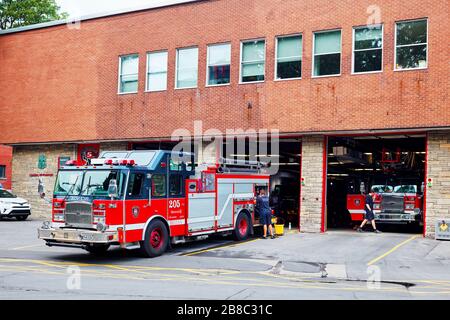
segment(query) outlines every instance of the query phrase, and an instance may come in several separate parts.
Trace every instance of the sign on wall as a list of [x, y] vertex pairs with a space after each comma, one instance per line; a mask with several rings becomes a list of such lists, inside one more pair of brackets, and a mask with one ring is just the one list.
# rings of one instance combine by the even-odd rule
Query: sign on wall
[[450, 240], [450, 221], [448, 220], [443, 219], [438, 221], [437, 220], [436, 226], [435, 233], [436, 237], [435, 235], [436, 240]]
[[45, 155], [44, 154], [40, 154], [38, 158], [38, 169], [41, 169], [42, 170], [47, 168], [47, 160]]

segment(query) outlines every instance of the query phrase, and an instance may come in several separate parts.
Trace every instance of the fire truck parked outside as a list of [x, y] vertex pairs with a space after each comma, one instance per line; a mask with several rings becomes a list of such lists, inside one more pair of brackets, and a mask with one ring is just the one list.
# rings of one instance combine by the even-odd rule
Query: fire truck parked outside
[[58, 171], [52, 202], [52, 221], [44, 223], [38, 231], [39, 238], [44, 240], [48, 246], [66, 246], [82, 248], [94, 254], [104, 253], [111, 245], [119, 245], [123, 248], [130, 249], [140, 248], [147, 257], [154, 257], [163, 254], [171, 243], [179, 243], [195, 239], [201, 239], [215, 233], [232, 233], [236, 240], [244, 240], [253, 233], [253, 227], [260, 223], [254, 209], [256, 191], [260, 188], [268, 188], [270, 175], [260, 174], [260, 164], [255, 164], [234, 168], [229, 165], [202, 165], [195, 167], [192, 154], [182, 154], [159, 150], [161, 151], [130, 151], [104, 152], [99, 159], [92, 159], [88, 165], [81, 165], [75, 161], [70, 161]]

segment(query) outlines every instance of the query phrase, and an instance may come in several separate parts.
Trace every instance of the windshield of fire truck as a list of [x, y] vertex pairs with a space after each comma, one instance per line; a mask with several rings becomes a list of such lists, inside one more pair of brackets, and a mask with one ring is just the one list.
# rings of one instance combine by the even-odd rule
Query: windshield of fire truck
[[110, 180], [115, 179], [119, 188], [119, 194], [121, 194], [125, 173], [120, 173], [120, 171], [114, 170], [89, 170], [85, 171], [79, 170], [69, 170], [67, 171], [60, 171], [56, 181], [54, 194], [61, 196], [71, 195], [72, 196], [79, 196], [79, 195], [99, 197], [107, 197]]
[[371, 193], [388, 193], [392, 192], [394, 188], [392, 186], [388, 185], [373, 185], [371, 188]]
[[417, 186], [415, 185], [399, 185], [394, 187], [394, 193], [417, 193]]

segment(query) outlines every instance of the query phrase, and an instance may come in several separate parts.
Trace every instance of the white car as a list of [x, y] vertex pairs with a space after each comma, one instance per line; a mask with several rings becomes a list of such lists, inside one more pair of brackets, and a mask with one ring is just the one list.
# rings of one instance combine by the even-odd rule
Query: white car
[[22, 198], [17, 197], [10, 192], [4, 189], [0, 189], [0, 218], [7, 217], [15, 217], [17, 220], [22, 221], [26, 220], [31, 213], [31, 207], [28, 201]]

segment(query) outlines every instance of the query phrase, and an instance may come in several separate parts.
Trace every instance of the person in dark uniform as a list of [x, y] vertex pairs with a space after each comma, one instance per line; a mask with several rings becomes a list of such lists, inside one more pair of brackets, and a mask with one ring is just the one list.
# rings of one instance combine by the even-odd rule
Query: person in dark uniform
[[267, 231], [269, 230], [270, 235], [273, 240], [275, 237], [273, 232], [272, 223], [271, 221], [272, 217], [271, 209], [269, 203], [269, 196], [265, 194], [267, 193], [265, 189], [261, 189], [258, 198], [257, 196], [256, 206], [258, 211], [260, 215], [260, 223], [263, 224], [263, 238], [267, 240]]
[[380, 231], [376, 229], [375, 217], [373, 211], [373, 199], [371, 194], [370, 193], [368, 194], [364, 194], [365, 196], [365, 219], [357, 230], [359, 232], [363, 232], [362, 228], [369, 222], [371, 222], [373, 229], [375, 233], [380, 233]]

